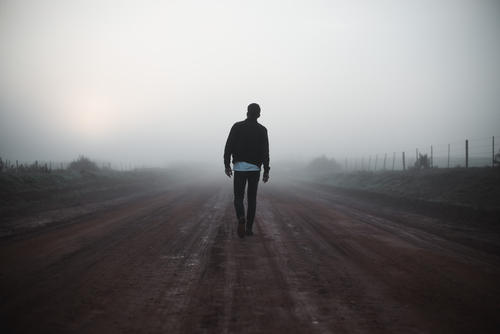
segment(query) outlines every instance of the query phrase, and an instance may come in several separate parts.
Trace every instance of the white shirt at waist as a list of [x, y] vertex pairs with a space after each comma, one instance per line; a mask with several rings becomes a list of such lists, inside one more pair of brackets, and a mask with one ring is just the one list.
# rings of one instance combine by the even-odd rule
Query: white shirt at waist
[[260, 171], [261, 169], [257, 166], [256, 165], [241, 161], [237, 162], [236, 161], [233, 165], [233, 170], [236, 171], [244, 172], [251, 171]]

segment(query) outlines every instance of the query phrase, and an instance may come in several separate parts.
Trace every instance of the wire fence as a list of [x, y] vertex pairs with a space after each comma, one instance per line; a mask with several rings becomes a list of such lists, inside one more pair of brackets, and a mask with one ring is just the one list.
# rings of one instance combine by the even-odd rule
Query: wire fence
[[[365, 156], [360, 158], [344, 159], [343, 165], [341, 160], [336, 161], [342, 165], [342, 169], [347, 172], [404, 170], [414, 168], [420, 161], [420, 156], [427, 156], [431, 168], [482, 167], [500, 165], [500, 143], [495, 144], [495, 136], [491, 137], [426, 147], [403, 151]], [[43, 172], [48, 173], [66, 170], [71, 162], [42, 161], [20, 161], [4, 160], [0, 159], [0, 172], [15, 173]], [[140, 166], [122, 163], [96, 162], [96, 166], [103, 170], [124, 171], [151, 168], [151, 166], [144, 165]]]
[[[3, 160], [0, 157], [0, 172], [21, 174], [24, 173], [47, 173], [58, 172], [67, 170], [71, 162], [50, 161], [40, 160], [31, 161], [9, 160]], [[130, 171], [138, 169], [144, 169], [151, 168], [151, 166], [143, 165], [139, 166], [135, 165], [121, 163], [101, 162], [96, 162], [95, 166], [104, 171], [108, 170], [111, 171]]]
[[421, 148], [417, 148], [413, 150], [372, 155], [359, 158], [344, 159], [343, 169], [348, 172], [367, 171], [396, 170], [404, 170], [414, 168], [422, 161], [422, 157], [426, 156], [430, 167], [434, 168], [481, 167], [500, 165], [500, 143], [495, 144], [495, 136], [492, 137], [470, 140]]

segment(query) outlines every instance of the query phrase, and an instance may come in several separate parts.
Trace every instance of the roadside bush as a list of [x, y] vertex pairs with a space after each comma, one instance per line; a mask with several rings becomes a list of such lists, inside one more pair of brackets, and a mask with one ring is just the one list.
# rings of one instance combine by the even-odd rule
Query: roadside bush
[[5, 166], [6, 165], [3, 161], [1, 157], [0, 158], [0, 172], [4, 172]]
[[495, 167], [500, 167], [500, 151], [499, 149], [499, 153], [498, 153], [494, 155], [494, 159], [493, 162]]
[[419, 157], [417, 161], [415, 162], [414, 167], [416, 169], [426, 169], [431, 168], [431, 160], [428, 156], [427, 154], [423, 155], [420, 153], [419, 152]]
[[310, 172], [314, 174], [326, 174], [331, 173], [342, 172], [342, 166], [333, 159], [329, 159], [324, 155], [322, 156], [314, 159], [306, 168], [307, 171]]
[[86, 172], [84, 171], [94, 172], [99, 171], [99, 168], [96, 163], [92, 161], [87, 157], [80, 155], [78, 159], [73, 161], [68, 165], [67, 169], [71, 171], [77, 171]]
[[1, 157], [0, 158], [0, 172], [5, 173], [11, 174], [18, 173], [34, 173], [39, 172], [46, 173], [50, 173], [50, 169], [46, 166], [39, 166], [39, 168], [35, 162], [31, 165], [26, 164], [22, 164], [17, 167], [8, 160], [3, 161]]
[[15, 172], [15, 165], [11, 164], [10, 161], [11, 160], [5, 160], [4, 162], [0, 156], [0, 172], [5, 173], [10, 173]]

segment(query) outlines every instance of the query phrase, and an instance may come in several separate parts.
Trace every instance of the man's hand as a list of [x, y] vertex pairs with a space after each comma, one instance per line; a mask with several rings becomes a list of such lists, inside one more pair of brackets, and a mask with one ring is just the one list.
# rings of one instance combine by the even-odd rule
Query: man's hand
[[232, 171], [231, 168], [225, 168], [225, 173], [230, 179], [232, 175]]
[[266, 183], [269, 179], [269, 173], [264, 173], [263, 176], [263, 182]]

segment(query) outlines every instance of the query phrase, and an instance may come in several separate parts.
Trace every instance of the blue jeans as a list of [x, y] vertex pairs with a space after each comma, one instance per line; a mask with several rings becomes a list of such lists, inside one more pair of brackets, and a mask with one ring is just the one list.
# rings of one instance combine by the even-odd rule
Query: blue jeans
[[256, 208], [256, 200], [257, 194], [258, 184], [260, 177], [260, 171], [252, 171], [246, 172], [234, 171], [234, 206], [236, 211], [236, 215], [237, 219], [245, 215], [244, 203], [244, 199], [245, 187], [248, 180], [247, 199], [248, 205], [246, 218], [247, 222], [246, 225], [246, 229], [251, 231], [253, 224], [255, 216]]

